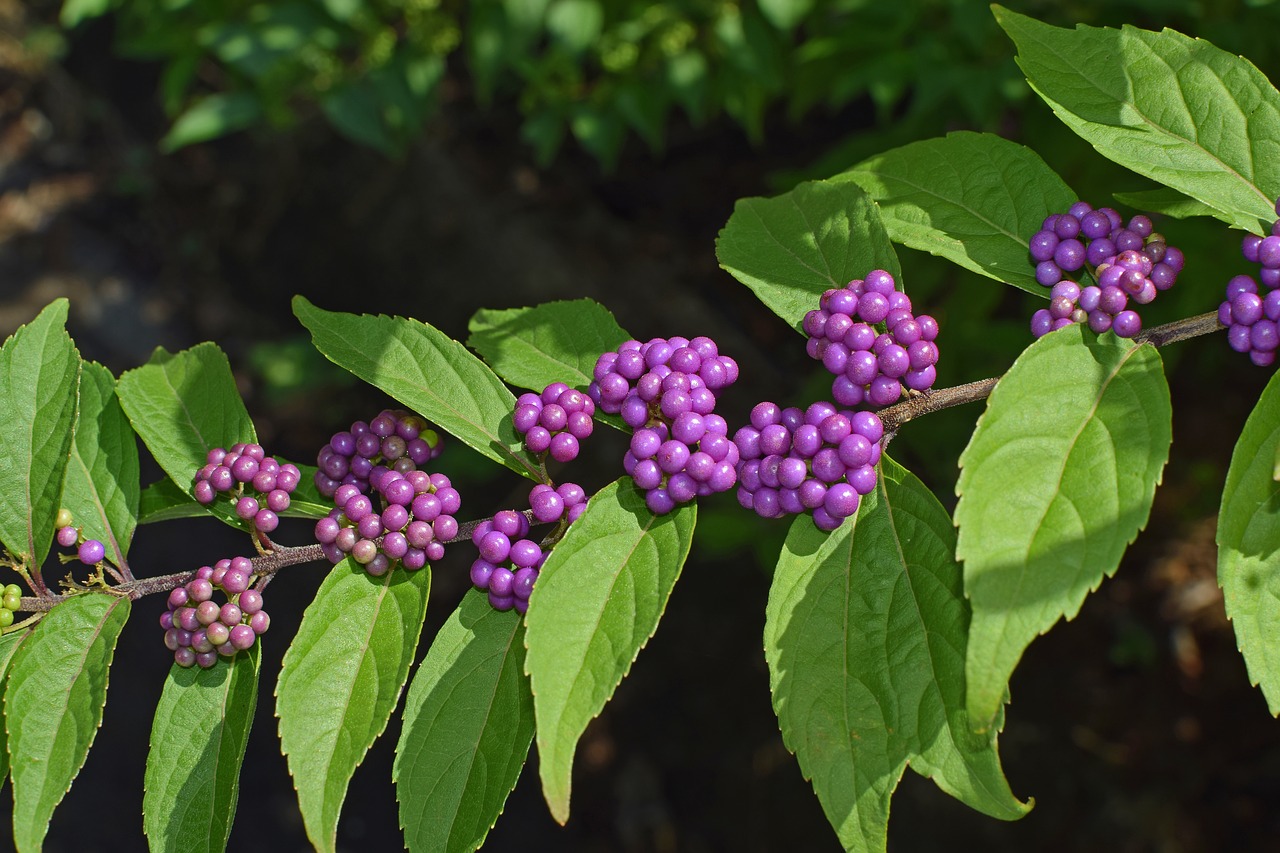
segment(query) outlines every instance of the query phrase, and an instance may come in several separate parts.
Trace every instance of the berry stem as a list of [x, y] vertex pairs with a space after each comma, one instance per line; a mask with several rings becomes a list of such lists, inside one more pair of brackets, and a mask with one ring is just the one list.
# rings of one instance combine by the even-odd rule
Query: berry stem
[[[302, 546], [281, 546], [266, 554], [252, 559], [254, 575], [272, 575], [287, 566], [323, 560], [323, 554], [318, 544]], [[170, 591], [192, 580], [196, 574], [195, 570], [141, 579], [111, 587], [111, 592], [134, 599], [150, 594]], [[52, 595], [47, 597], [22, 597], [18, 610], [29, 612], [48, 611], [69, 597], [64, 595]]]
[[[1001, 377], [992, 377], [961, 385], [925, 392], [878, 412], [887, 434], [896, 432], [902, 424], [928, 413], [986, 399], [991, 393]], [[1147, 343], [1158, 347], [1218, 331], [1223, 328], [1218, 321], [1216, 311], [1203, 314], [1144, 330], [1132, 339], [1138, 344]]]
[[[263, 586], [262, 581], [271, 577], [280, 570], [288, 566], [325, 560], [321, 546], [317, 544], [301, 546], [281, 546], [271, 542], [264, 534], [262, 540], [271, 545], [271, 549], [252, 559], [253, 573], [261, 577], [259, 589]], [[134, 600], [146, 595], [170, 591], [192, 580], [197, 572], [193, 571], [182, 572], [130, 581], [109, 588], [112, 593], [127, 596]], [[46, 612], [71, 596], [50, 594], [36, 597], [22, 597], [19, 611], [35, 613]], [[449, 544], [470, 539], [471, 534], [478, 525], [490, 519], [479, 519], [460, 525], [458, 534], [444, 543]], [[531, 509], [523, 513], [533, 522]]]

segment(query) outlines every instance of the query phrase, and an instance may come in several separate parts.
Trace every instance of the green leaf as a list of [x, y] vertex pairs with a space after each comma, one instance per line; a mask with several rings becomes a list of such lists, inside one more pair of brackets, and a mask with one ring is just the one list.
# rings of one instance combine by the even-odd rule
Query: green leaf
[[1159, 188], [1151, 190], [1123, 193], [1115, 193], [1114, 197], [1119, 203], [1147, 213], [1155, 213], [1177, 219], [1205, 216], [1217, 216], [1216, 210], [1210, 206], [1169, 188]]
[[21, 327], [0, 347], [0, 461], [0, 542], [18, 559], [37, 569], [47, 554], [53, 537], [54, 523], [71, 445], [76, 413], [80, 358], [65, 328], [69, 302], [64, 298], [54, 300], [30, 323]]
[[82, 766], [102, 719], [110, 667], [115, 645], [130, 611], [129, 598], [103, 593], [85, 593], [56, 605], [22, 644], [12, 662], [4, 698], [4, 708], [14, 799], [13, 820], [15, 845], [19, 852], [40, 850], [54, 810]]
[[[195, 474], [206, 461], [208, 451], [216, 447], [228, 448], [236, 442], [256, 442], [254, 427], [238, 391], [226, 356], [215, 344], [207, 342], [173, 355], [159, 348], [147, 364], [123, 374], [119, 379], [116, 392], [123, 410], [159, 465], [185, 494], [192, 495]], [[217, 501], [207, 509], [235, 526], [242, 526], [226, 501]]]
[[81, 527], [86, 537], [98, 539], [106, 546], [107, 557], [118, 566], [124, 565], [137, 522], [139, 503], [139, 458], [135, 434], [115, 395], [115, 378], [106, 367], [87, 361], [81, 367], [79, 408], [74, 438], [60, 503], [73, 514], [75, 526]]
[[71, 29], [86, 20], [104, 15], [110, 10], [112, 4], [111, 0], [64, 0], [59, 16], [59, 23], [65, 29]]
[[874, 201], [853, 182], [807, 182], [778, 197], [740, 199], [716, 242], [716, 252], [720, 265], [753, 291], [772, 310], [799, 331], [805, 313], [814, 307], [824, 290], [842, 287], [876, 269], [885, 269], [900, 279], [900, 267]]
[[1066, 125], [1114, 162], [1213, 207], [1224, 221], [1259, 234], [1275, 219], [1274, 200], [1280, 193], [1280, 94], [1251, 62], [1221, 50], [1210, 43], [1166, 29], [1158, 33], [1126, 26], [1119, 30], [1079, 26], [1074, 30], [1060, 29], [995, 6], [995, 18], [1018, 47], [1017, 61], [1031, 85]]
[[1217, 532], [1219, 582], [1223, 590], [1227, 615], [1231, 619], [1252, 685], [1261, 686], [1272, 715], [1280, 715], [1280, 561], [1276, 560], [1280, 541], [1280, 497], [1273, 474], [1280, 443], [1280, 374], [1273, 375], [1244, 427], [1234, 449], [1223, 493]]
[[437, 634], [409, 688], [393, 772], [406, 843], [410, 851], [472, 851], [478, 848], [495, 822], [524, 765], [534, 733], [534, 712], [529, 680], [523, 671], [525, 657], [523, 620], [514, 611], [498, 612], [490, 606], [484, 593], [472, 589]]
[[172, 666], [156, 709], [147, 761], [143, 807], [144, 829], [151, 851], [207, 851], [213, 853], [226, 850], [238, 799], [240, 772], [256, 708], [260, 662], [260, 642], [248, 651], [220, 661], [210, 668]]
[[370, 147], [388, 156], [394, 156], [397, 151], [396, 143], [387, 131], [376, 92], [367, 80], [353, 80], [337, 87], [325, 94], [321, 101], [321, 107], [330, 123], [341, 133], [356, 142]]
[[776, 28], [782, 30], [792, 30], [812, 12], [815, 0], [759, 0], [758, 5], [763, 16]]
[[957, 132], [944, 137], [912, 143], [870, 158], [832, 180], [854, 180], [879, 204], [885, 227], [891, 240], [945, 258], [962, 267], [1043, 297], [1048, 291], [1036, 282], [1027, 244], [1047, 216], [1070, 206], [1078, 197], [1034, 151], [989, 133]]
[[957, 556], [965, 563], [965, 589], [973, 610], [966, 664], [969, 716], [976, 727], [992, 726], [1004, 698], [1009, 677], [1027, 645], [1063, 617], [1074, 618], [1087, 594], [1115, 571], [1126, 547], [1145, 525], [1171, 442], [1171, 409], [1159, 351], [1149, 345], [1136, 346], [1109, 333], [1099, 337], [1074, 325], [1044, 336], [1027, 348], [997, 385], [962, 457], [955, 517], [959, 530]]
[[257, 124], [264, 116], [261, 102], [256, 92], [250, 91], [216, 93], [204, 97], [190, 106], [176, 119], [168, 132], [160, 141], [160, 149], [168, 154], [183, 147], [221, 137]]
[[166, 477], [144, 488], [140, 494], [139, 523], [145, 524], [176, 519], [207, 517], [209, 513], [207, 508], [196, 502], [192, 496], [184, 491], [170, 479]]
[[539, 465], [525, 449], [510, 420], [516, 399], [489, 368], [460, 344], [428, 324], [407, 318], [330, 312], [320, 309], [299, 294], [293, 301], [295, 315], [311, 333], [316, 348], [333, 362], [380, 389], [484, 455], [529, 478], [540, 480]]
[[641, 496], [629, 482], [616, 481], [591, 497], [586, 512], [574, 523], [543, 565], [526, 617], [528, 654], [526, 664], [534, 697], [540, 772], [544, 794], [553, 817], [562, 824], [568, 819], [572, 764], [577, 743], [589, 720], [598, 715], [657, 626], [690, 548], [696, 517], [696, 506], [689, 504], [658, 518], [648, 511]]
[[385, 728], [407, 678], [424, 621], [430, 584], [430, 570], [410, 572], [398, 568], [378, 578], [370, 575], [349, 557], [333, 567], [305, 612], [296, 637], [286, 652], [276, 690], [281, 748], [288, 761], [307, 833], [318, 850], [335, 850], [338, 819], [350, 779], [368, 749]]
[[540, 391], [552, 382], [562, 381], [583, 391], [593, 379], [593, 369], [600, 354], [613, 350], [631, 337], [618, 324], [609, 310], [592, 299], [551, 302], [532, 307], [501, 310], [481, 308], [470, 320], [467, 344], [479, 353], [500, 377], [514, 386]]
[[604, 12], [598, 0], [554, 0], [548, 8], [546, 16], [546, 29], [551, 37], [573, 54], [580, 54], [597, 42], [602, 31], [604, 20]]
[[955, 531], [944, 508], [919, 480], [886, 458], [875, 491], [864, 499], [855, 522], [847, 522], [829, 535], [818, 530], [807, 516], [793, 522], [778, 562], [766, 612], [765, 649], [774, 703], [786, 745], [795, 753], [846, 850], [884, 851], [891, 796], [907, 764], [948, 793], [984, 813], [1006, 820], [1018, 819], [1031, 809], [1013, 797], [1000, 765], [994, 734], [973, 734], [965, 711], [964, 650], [970, 614], [962, 592], [962, 575], [954, 557]]
[[[32, 633], [30, 629], [11, 632], [0, 636], [0, 694], [2, 694], [8, 670], [14, 656], [22, 643]], [[0, 785], [9, 773], [9, 756], [7, 746], [6, 727], [3, 723], [3, 714], [0, 712]]]

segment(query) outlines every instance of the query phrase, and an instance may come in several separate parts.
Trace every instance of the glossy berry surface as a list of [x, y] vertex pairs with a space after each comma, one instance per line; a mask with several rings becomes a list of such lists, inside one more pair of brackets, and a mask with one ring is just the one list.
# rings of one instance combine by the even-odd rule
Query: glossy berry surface
[[1110, 331], [1121, 337], [1133, 337], [1142, 329], [1138, 308], [1153, 301], [1159, 293], [1172, 287], [1184, 265], [1182, 251], [1168, 245], [1162, 235], [1154, 231], [1150, 218], [1137, 214], [1125, 225], [1118, 212], [1110, 208], [1094, 209], [1086, 202], [1077, 202], [1067, 212], [1048, 216], [1029, 241], [1028, 250], [1038, 284], [1051, 289], [1049, 307], [1036, 310], [1031, 319], [1031, 331], [1035, 338], [1074, 323], [1084, 323], [1098, 335]]
[[699, 496], [726, 491], [735, 485], [738, 450], [728, 439], [728, 424], [714, 411], [718, 393], [737, 381], [738, 365], [732, 358], [720, 354], [717, 343], [707, 337], [679, 337], [630, 340], [597, 359], [588, 393], [605, 413], [618, 414], [633, 431], [632, 442], [623, 459], [623, 468], [643, 495], [650, 511], [661, 516]]
[[208, 452], [204, 466], [197, 472], [193, 487], [193, 497], [204, 506], [214, 504], [221, 495], [227, 498], [234, 513], [260, 534], [272, 533], [278, 525], [279, 514], [289, 509], [292, 494], [301, 478], [300, 470], [290, 463], [281, 464], [276, 458], [267, 455], [261, 445], [254, 443], [237, 443], [227, 450], [216, 446]]
[[795, 408], [783, 409], [768, 401], [754, 407], [750, 423], [737, 430], [733, 440], [740, 450], [737, 497], [740, 505], [767, 519], [808, 512], [821, 530], [833, 530], [858, 510], [861, 497], [874, 490], [877, 480], [876, 466], [880, 458], [883, 426], [878, 416], [870, 411], [838, 410], [828, 402], [811, 405], [806, 411]]
[[[213, 566], [202, 566], [190, 581], [170, 592], [165, 613], [161, 614], [160, 621], [166, 647], [174, 653], [175, 663], [181, 667], [212, 667], [220, 657], [230, 657], [237, 652], [249, 650], [269, 625], [269, 618], [264, 610], [262, 592], [247, 588], [253, 574], [253, 563], [244, 557], [220, 560]], [[215, 600], [214, 593], [221, 591], [226, 601]]]
[[326, 558], [334, 564], [349, 556], [373, 576], [382, 576], [399, 565], [412, 572], [444, 557], [445, 544], [458, 534], [457, 514], [462, 500], [446, 475], [429, 472], [420, 467], [439, 455], [443, 445], [437, 433], [419, 416], [399, 410], [385, 410], [368, 422], [356, 421], [349, 430], [336, 433], [318, 455], [317, 487], [336, 504], [327, 517], [317, 520], [313, 533]]
[[[1264, 367], [1274, 365], [1280, 344], [1280, 230], [1280, 219], [1271, 227], [1271, 236], [1261, 237], [1251, 234], [1244, 236], [1241, 249], [1246, 260], [1259, 265], [1257, 276], [1238, 275], [1229, 280], [1225, 289], [1225, 299], [1218, 307], [1218, 322], [1227, 329], [1227, 342], [1231, 348], [1249, 357], [1253, 364]], [[1276, 201], [1276, 211], [1280, 216], [1280, 200]]]
[[909, 391], [922, 392], [932, 388], [936, 378], [938, 323], [931, 315], [915, 316], [909, 296], [898, 290], [895, 278], [885, 270], [873, 270], [863, 279], [852, 280], [846, 287], [825, 291], [817, 307], [806, 314], [801, 324], [808, 337], [805, 351], [835, 376], [831, 389], [835, 404], [847, 407], [882, 408], [896, 403]]

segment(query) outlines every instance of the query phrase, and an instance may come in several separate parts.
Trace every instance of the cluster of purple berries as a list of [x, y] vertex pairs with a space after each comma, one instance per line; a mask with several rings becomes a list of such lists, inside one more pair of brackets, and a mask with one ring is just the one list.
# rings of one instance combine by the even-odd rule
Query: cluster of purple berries
[[[1134, 215], [1126, 227], [1119, 213], [1111, 208], [1094, 209], [1082, 200], [1072, 205], [1066, 213], [1049, 215], [1029, 243], [1030, 256], [1036, 263], [1036, 281], [1051, 289], [1049, 308], [1036, 311], [1030, 324], [1035, 338], [1070, 324], [1086, 322], [1098, 335], [1110, 330], [1120, 337], [1134, 337], [1141, 329], [1141, 318], [1128, 304], [1149, 304], [1159, 293], [1172, 287], [1185, 262], [1181, 250], [1168, 246], [1146, 215]], [[1088, 271], [1096, 283], [1083, 286], [1067, 274]]]
[[877, 409], [900, 401], [905, 388], [915, 391], [925, 391], [934, 385], [939, 351], [936, 341], [938, 322], [929, 315], [914, 316], [909, 297], [897, 289], [893, 276], [885, 270], [873, 270], [862, 280], [853, 280], [844, 288], [827, 290], [821, 297], [818, 308], [810, 311], [804, 317], [803, 328], [808, 337], [806, 351], [835, 376], [831, 393], [837, 404], [849, 407], [866, 405]]
[[337, 432], [317, 456], [320, 466], [316, 479], [321, 491], [334, 499], [335, 508], [315, 525], [315, 536], [327, 558], [335, 564], [349, 555], [373, 576], [385, 575], [398, 561], [411, 571], [443, 558], [445, 544], [459, 534], [456, 518], [461, 498], [446, 475], [424, 471], [417, 466], [439, 455], [442, 446], [438, 435], [418, 415], [387, 409], [367, 423], [358, 420], [349, 431]]
[[[526, 612], [529, 597], [546, 555], [539, 544], [528, 537], [531, 525], [528, 516], [514, 510], [503, 510], [476, 526], [471, 537], [480, 554], [470, 569], [470, 578], [475, 588], [487, 592], [490, 605], [500, 611], [514, 609], [522, 615]], [[581, 486], [573, 483], [564, 483], [555, 488], [545, 484], [534, 485], [529, 496], [532, 517], [536, 523], [554, 523], [563, 520], [566, 526], [576, 520], [586, 509], [586, 495]]]
[[327, 497], [334, 497], [338, 487], [344, 484], [353, 484], [366, 494], [370, 489], [370, 474], [378, 464], [404, 472], [416, 469], [440, 455], [443, 450], [442, 438], [421, 416], [400, 410], [385, 410], [368, 422], [355, 421], [349, 431], [338, 431], [318, 454], [315, 482], [320, 493]]
[[635, 485], [645, 493], [646, 504], [650, 511], [660, 515], [672, 511], [676, 505], [689, 502], [698, 496], [727, 491], [737, 483], [737, 467], [740, 457], [739, 450], [728, 436], [728, 425], [722, 416], [712, 413], [702, 415], [692, 410], [678, 414], [670, 425], [661, 420], [635, 429], [623, 461], [624, 470], [631, 476]]
[[[1247, 354], [1256, 366], [1269, 366], [1275, 362], [1277, 349], [1280, 345], [1280, 220], [1272, 224], [1270, 235], [1264, 238], [1251, 234], [1244, 236], [1241, 252], [1248, 261], [1261, 265], [1257, 278], [1247, 275], [1237, 275], [1228, 282], [1225, 301], [1219, 306], [1218, 321], [1228, 328], [1228, 343], [1236, 351]], [[1280, 200], [1276, 201], [1276, 213], [1280, 218]]]
[[[166, 646], [174, 653], [175, 662], [181, 667], [212, 667], [220, 655], [228, 657], [251, 648], [259, 635], [269, 630], [270, 618], [264, 609], [262, 592], [250, 588], [253, 572], [252, 562], [246, 557], [219, 560], [214, 566], [201, 567], [192, 580], [170, 592], [167, 611], [160, 616]], [[227, 602], [220, 605], [212, 600], [215, 589], [220, 589], [227, 595]]]
[[549, 453], [556, 461], [566, 463], [576, 458], [580, 449], [580, 443], [592, 434], [594, 423], [595, 403], [587, 393], [570, 388], [563, 381], [547, 385], [541, 394], [526, 393], [519, 396], [513, 415], [514, 428], [523, 436], [526, 448], [533, 453]]
[[546, 556], [537, 542], [527, 538], [530, 527], [529, 519], [522, 513], [512, 510], [504, 510], [477, 526], [471, 538], [481, 555], [471, 565], [470, 578], [476, 588], [487, 593], [490, 606], [501, 611], [513, 609], [523, 615], [526, 611], [530, 594]]
[[737, 450], [727, 436], [728, 428], [723, 418], [713, 413], [717, 392], [731, 385], [738, 378], [738, 365], [731, 357], [720, 355], [714, 341], [704, 335], [690, 339], [679, 337], [655, 338], [643, 343], [631, 339], [614, 351], [604, 353], [598, 358], [588, 392], [602, 411], [618, 414], [634, 430], [631, 447], [624, 456], [624, 469], [644, 493], [647, 506], [656, 514], [665, 514], [693, 497], [728, 490], [736, 481]]
[[70, 511], [62, 507], [57, 514], [55, 522], [55, 540], [59, 546], [66, 548], [77, 548], [76, 557], [86, 566], [95, 566], [105, 559], [105, 546], [101, 541], [94, 539], [84, 539], [81, 530], [73, 525], [74, 520]]
[[219, 494], [229, 494], [234, 501], [237, 516], [253, 525], [259, 533], [270, 534], [279, 525], [279, 517], [290, 505], [290, 496], [300, 481], [300, 470], [291, 463], [282, 464], [273, 457], [267, 456], [261, 445], [254, 443], [236, 443], [228, 450], [217, 446], [208, 452], [205, 465], [195, 475], [194, 498], [203, 505], [211, 505]]
[[841, 411], [828, 402], [815, 402], [805, 410], [793, 407], [784, 409], [771, 402], [761, 402], [751, 410], [750, 424], [739, 429], [733, 439], [740, 452], [738, 503], [767, 519], [811, 511], [816, 526], [829, 532], [856, 513], [862, 496], [874, 491], [877, 481], [876, 467], [881, 455], [882, 422], [873, 411]]
[[445, 544], [459, 533], [455, 516], [460, 507], [460, 495], [444, 474], [414, 469], [404, 473], [378, 465], [370, 473], [371, 494], [367, 494], [351, 483], [340, 484], [334, 495], [335, 508], [315, 525], [315, 535], [326, 557], [335, 564], [349, 555], [371, 575], [382, 576], [399, 561], [406, 569], [416, 570], [443, 557]]

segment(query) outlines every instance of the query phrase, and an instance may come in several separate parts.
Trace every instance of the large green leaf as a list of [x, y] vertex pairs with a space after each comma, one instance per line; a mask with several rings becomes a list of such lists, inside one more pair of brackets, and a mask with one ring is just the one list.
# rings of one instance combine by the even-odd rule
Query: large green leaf
[[318, 308], [300, 294], [293, 299], [294, 314], [311, 333], [316, 348], [333, 362], [379, 388], [488, 457], [531, 479], [540, 479], [538, 462], [526, 451], [510, 420], [516, 399], [495, 374], [461, 344], [428, 324], [407, 318], [330, 312]]
[[974, 808], [1001, 819], [1018, 819], [1030, 809], [1012, 795], [999, 764], [995, 733], [973, 734], [965, 708], [964, 649], [970, 614], [963, 596], [961, 571], [954, 558], [955, 531], [943, 506], [916, 478], [886, 458], [876, 490], [865, 498], [858, 515], [829, 535], [818, 530], [806, 515], [793, 523], [777, 565], [766, 613], [765, 646], [774, 705], [787, 747], [795, 752], [846, 850], [884, 851], [891, 796], [907, 764]]
[[996, 19], [1019, 48], [1017, 60], [1031, 85], [1065, 124], [1112, 161], [1213, 207], [1224, 221], [1259, 234], [1275, 219], [1274, 200], [1280, 193], [1280, 94], [1253, 64], [1203, 41], [1166, 29], [1158, 33], [1126, 26], [1119, 30], [1079, 26], [1075, 30], [1060, 29], [996, 6]]
[[412, 851], [472, 851], [478, 848], [495, 822], [524, 765], [534, 733], [534, 710], [529, 680], [523, 671], [525, 657], [523, 620], [513, 611], [499, 612], [490, 607], [485, 594], [472, 589], [437, 634], [409, 687], [393, 773], [407, 847]]
[[[20, 645], [32, 633], [30, 629], [15, 631], [0, 636], [0, 696], [2, 693], [9, 666]], [[0, 785], [9, 774], [9, 765], [7, 745], [6, 728], [3, 724], [3, 716], [0, 712]]]
[[14, 798], [13, 821], [15, 847], [20, 851], [39, 851], [54, 810], [82, 766], [102, 719], [110, 667], [117, 639], [130, 611], [129, 598], [103, 593], [85, 593], [65, 601], [49, 612], [19, 649], [12, 662], [4, 698], [4, 710]]
[[0, 347], [0, 456], [0, 542], [16, 557], [37, 568], [43, 562], [52, 541], [55, 518], [71, 445], [76, 411], [80, 358], [65, 328], [68, 306], [67, 299], [55, 299], [30, 323], [21, 327]]
[[1109, 333], [1099, 337], [1074, 325], [1045, 336], [1030, 345], [998, 383], [962, 457], [955, 519], [959, 529], [957, 556], [965, 563], [965, 589], [973, 610], [966, 664], [969, 716], [976, 727], [992, 726], [1004, 698], [1009, 677], [1027, 644], [1063, 617], [1074, 618], [1087, 594], [1115, 571], [1126, 547], [1145, 525], [1171, 442], [1171, 406], [1160, 355], [1152, 345], [1136, 346]]
[[1119, 203], [1144, 212], [1155, 213], [1175, 219], [1180, 219], [1205, 216], [1217, 216], [1214, 208], [1169, 188], [1162, 187], [1157, 189], [1141, 191], [1114, 193], [1114, 197]]
[[944, 258], [970, 270], [1045, 297], [1049, 291], [1034, 280], [1034, 265], [1028, 254], [1028, 242], [1049, 214], [1066, 210], [1078, 197], [1034, 151], [989, 133], [958, 132], [939, 138], [912, 143], [872, 157], [832, 180], [854, 180], [879, 204], [885, 227], [891, 240]]
[[81, 527], [85, 536], [103, 541], [108, 557], [117, 565], [124, 565], [136, 525], [139, 507], [139, 458], [135, 434], [115, 396], [115, 378], [107, 368], [92, 362], [82, 364], [79, 388], [80, 398], [75, 433], [61, 499], [62, 506], [71, 511], [76, 526]]
[[715, 243], [719, 265], [756, 293], [763, 303], [799, 331], [805, 313], [817, 307], [821, 294], [828, 289], [841, 287], [875, 269], [883, 269], [900, 278], [899, 264], [874, 201], [852, 181], [821, 181], [802, 184], [775, 198], [748, 198], [739, 200]]
[[163, 687], [153, 724], [144, 782], [143, 823], [151, 851], [216, 852], [226, 850], [238, 799], [240, 772], [256, 708], [260, 662], [260, 642], [248, 650], [207, 669], [173, 665]]
[[535, 307], [500, 310], [481, 309], [471, 318], [467, 343], [480, 354], [500, 377], [515, 386], [540, 391], [552, 382], [560, 381], [583, 390], [593, 379], [594, 366], [600, 354], [613, 350], [630, 337], [618, 324], [607, 308], [590, 299], [544, 303]]
[[[195, 474], [205, 463], [208, 451], [216, 447], [228, 448], [236, 442], [256, 442], [255, 431], [239, 393], [226, 356], [214, 343], [205, 342], [175, 355], [158, 348], [147, 364], [123, 374], [117, 384], [117, 396], [132, 425], [162, 469], [187, 495], [192, 493]], [[234, 514], [228, 501], [217, 501], [207, 509], [237, 527], [243, 524]]]
[[1273, 715], [1280, 715], [1280, 553], [1280, 496], [1273, 473], [1280, 446], [1280, 373], [1272, 377], [1247, 422], [1235, 446], [1222, 498], [1217, 534], [1219, 582], [1223, 589], [1227, 614], [1231, 620], [1253, 684], [1260, 685]]
[[349, 557], [333, 567], [305, 612], [297, 634], [284, 658], [276, 690], [281, 748], [287, 758], [308, 835], [317, 849], [334, 851], [340, 810], [352, 775], [368, 749], [385, 728], [407, 678], [424, 621], [430, 585], [430, 569], [409, 572], [398, 568], [376, 578]]
[[540, 772], [544, 794], [553, 817], [562, 823], [568, 819], [572, 766], [576, 745], [589, 720], [598, 715], [657, 626], [689, 550], [696, 519], [696, 507], [689, 503], [666, 516], [654, 517], [630, 482], [616, 481], [591, 497], [587, 509], [549, 555], [535, 586], [526, 618], [528, 655], [525, 663], [534, 696]]

